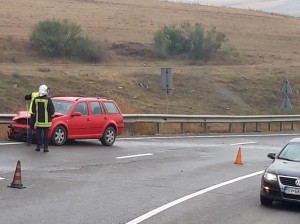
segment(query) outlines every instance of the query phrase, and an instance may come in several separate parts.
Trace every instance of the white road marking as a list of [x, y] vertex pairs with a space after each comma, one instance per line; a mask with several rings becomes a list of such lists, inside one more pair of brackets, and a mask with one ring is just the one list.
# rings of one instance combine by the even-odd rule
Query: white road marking
[[148, 153], [144, 154], [142, 154], [132, 155], [126, 156], [116, 157], [116, 159], [133, 158], [134, 157], [148, 156], [152, 156], [154, 154]]
[[282, 136], [298, 136], [299, 134], [300, 133], [294, 134], [287, 134], [284, 133], [280, 134], [263, 134], [259, 135], [255, 134], [250, 134], [246, 135], [246, 134], [241, 135], [235, 134], [237, 135], [210, 135], [192, 136], [153, 136], [147, 137], [149, 136], [141, 137], [127, 137], [129, 138], [123, 137], [119, 137], [118, 140], [126, 140], [145, 139], [175, 139], [194, 138], [223, 138], [242, 137], [263, 137]]
[[216, 189], [233, 183], [252, 177], [263, 173], [263, 169], [262, 171], [260, 171], [243, 176], [212, 186], [199, 191], [183, 197], [164, 205], [153, 210], [137, 218], [126, 223], [127, 224], [137, 224], [161, 212], [176, 205], [193, 198]]
[[4, 180], [5, 178], [0, 177], [0, 180]]
[[245, 142], [241, 143], [233, 143], [229, 145], [234, 145], [232, 146], [237, 145], [242, 145], [253, 144], [257, 144], [257, 142]]
[[0, 147], [2, 145], [11, 145], [24, 144], [24, 142], [9, 142], [7, 143], [0, 143]]

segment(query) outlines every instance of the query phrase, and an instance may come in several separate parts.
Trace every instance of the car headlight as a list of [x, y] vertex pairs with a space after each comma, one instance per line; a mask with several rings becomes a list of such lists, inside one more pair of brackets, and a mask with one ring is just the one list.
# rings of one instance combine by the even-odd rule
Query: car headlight
[[268, 181], [277, 181], [277, 175], [267, 172], [265, 172], [264, 175], [264, 179]]

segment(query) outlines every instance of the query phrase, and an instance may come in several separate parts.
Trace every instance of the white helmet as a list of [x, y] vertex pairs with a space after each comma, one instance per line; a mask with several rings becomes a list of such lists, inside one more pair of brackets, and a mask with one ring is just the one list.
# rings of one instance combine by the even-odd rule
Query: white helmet
[[41, 85], [39, 88], [39, 96], [49, 95], [48, 94], [48, 87], [45, 85]]

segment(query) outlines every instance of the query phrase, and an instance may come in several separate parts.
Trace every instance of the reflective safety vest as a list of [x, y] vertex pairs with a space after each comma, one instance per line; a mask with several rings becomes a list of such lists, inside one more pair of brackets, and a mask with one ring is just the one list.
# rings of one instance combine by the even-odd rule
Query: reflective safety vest
[[29, 114], [33, 114], [32, 109], [33, 102], [35, 98], [39, 96], [39, 92], [33, 92], [31, 95], [31, 101], [29, 107], [29, 111], [28, 109]]
[[50, 121], [52, 121], [51, 116], [49, 119], [48, 114], [48, 99], [38, 98], [35, 99], [36, 109], [36, 121], [35, 126], [40, 127], [50, 127], [52, 122]]

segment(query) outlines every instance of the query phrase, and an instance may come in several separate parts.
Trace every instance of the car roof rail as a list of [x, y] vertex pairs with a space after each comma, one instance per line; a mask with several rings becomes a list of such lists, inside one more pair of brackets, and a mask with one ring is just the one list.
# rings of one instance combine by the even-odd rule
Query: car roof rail
[[78, 100], [83, 98], [84, 97], [79, 97], [74, 101], [78, 101]]

